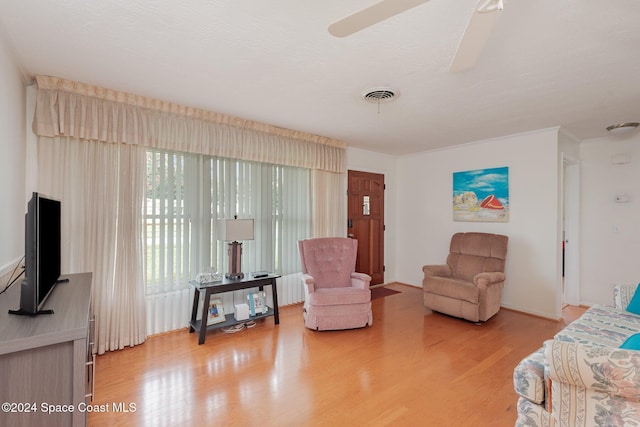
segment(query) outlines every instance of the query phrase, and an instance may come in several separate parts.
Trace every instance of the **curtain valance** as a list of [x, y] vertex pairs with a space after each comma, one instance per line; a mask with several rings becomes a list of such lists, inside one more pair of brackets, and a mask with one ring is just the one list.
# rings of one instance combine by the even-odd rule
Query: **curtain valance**
[[342, 173], [346, 172], [345, 144], [337, 140], [189, 107], [49, 76], [36, 76], [38, 91], [33, 126], [34, 133], [44, 137], [66, 136], [103, 142], [131, 144], [161, 149], [188, 152]]

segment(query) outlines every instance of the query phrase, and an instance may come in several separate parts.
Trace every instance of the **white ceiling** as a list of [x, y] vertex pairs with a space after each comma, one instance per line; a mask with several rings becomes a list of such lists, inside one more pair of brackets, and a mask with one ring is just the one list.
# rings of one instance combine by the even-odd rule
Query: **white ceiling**
[[[474, 69], [452, 75], [448, 70], [456, 49], [477, 0], [433, 0], [348, 37], [339, 39], [328, 34], [328, 24], [370, 5], [377, 0], [90, 0], [0, 0], [0, 31], [26, 75], [52, 75], [342, 140], [350, 146], [399, 155], [561, 125], [580, 140], [606, 136], [605, 126], [624, 121], [640, 121], [640, 0], [507, 0], [490, 39]], [[378, 106], [361, 100], [362, 91], [374, 87], [391, 87], [400, 94], [396, 101]]]

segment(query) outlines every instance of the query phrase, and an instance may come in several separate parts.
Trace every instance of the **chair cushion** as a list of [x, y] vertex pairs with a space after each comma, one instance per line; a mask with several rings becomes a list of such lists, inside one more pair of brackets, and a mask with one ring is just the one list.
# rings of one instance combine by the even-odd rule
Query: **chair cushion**
[[472, 255], [468, 255], [450, 254], [447, 261], [451, 262], [452, 274], [454, 278], [460, 279], [466, 281], [471, 282], [476, 274], [487, 270], [484, 269], [485, 262], [488, 258]]
[[614, 306], [619, 309], [626, 310], [628, 306], [636, 291], [640, 284], [635, 284], [631, 285], [627, 284], [616, 284], [614, 287]]
[[321, 306], [334, 305], [345, 305], [367, 303], [371, 301], [371, 293], [369, 289], [361, 289], [349, 287], [343, 288], [328, 288], [316, 289], [316, 291], [310, 294], [308, 303], [311, 305]]
[[452, 236], [450, 247], [450, 253], [466, 254], [488, 258], [506, 259], [508, 236], [487, 233], [467, 232], [465, 233], [457, 233]]
[[479, 301], [479, 289], [471, 283], [466, 282], [450, 278], [436, 277], [430, 277], [429, 280], [424, 282], [423, 288], [425, 292], [430, 292], [435, 294], [449, 297], [454, 299], [466, 301], [477, 305]]
[[640, 316], [640, 286], [638, 286], [633, 296], [626, 309], [628, 311], [635, 314], [639, 314]]
[[447, 262], [452, 272], [453, 277], [467, 281], [471, 281], [474, 275], [481, 272], [504, 272], [508, 240], [508, 236], [493, 234], [468, 232], [466, 233], [457, 233], [452, 236], [450, 247], [450, 252], [447, 258]]
[[618, 347], [631, 335], [640, 329], [640, 316], [634, 314], [627, 311], [604, 305], [595, 305], [586, 310], [582, 316], [567, 326], [555, 335], [554, 340], [590, 345], [614, 347]]
[[640, 350], [640, 333], [635, 333], [637, 334], [632, 335], [628, 338], [625, 341], [620, 347], [620, 348], [633, 350]]
[[354, 270], [356, 261], [357, 251], [357, 240], [345, 238], [317, 238], [313, 239], [299, 240], [299, 247], [302, 263], [303, 273], [312, 275], [315, 280], [315, 288], [337, 288], [351, 285], [351, 274]]

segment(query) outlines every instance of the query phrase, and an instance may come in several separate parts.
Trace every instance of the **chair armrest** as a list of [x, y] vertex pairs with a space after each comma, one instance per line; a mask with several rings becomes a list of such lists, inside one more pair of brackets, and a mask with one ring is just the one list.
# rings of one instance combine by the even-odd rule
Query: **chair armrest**
[[497, 283], [504, 282], [505, 278], [504, 273], [500, 272], [484, 272], [476, 274], [473, 278], [474, 285], [481, 289], [485, 289], [489, 285]]
[[423, 266], [424, 277], [434, 276], [443, 277], [452, 277], [452, 273], [450, 267], [446, 265], [427, 265]]
[[309, 293], [313, 293], [315, 290], [315, 280], [312, 275], [306, 274], [301, 274], [301, 278], [303, 285], [307, 287]]
[[636, 401], [640, 400], [640, 368], [640, 352], [638, 351], [605, 346], [596, 346], [565, 342], [556, 340], [549, 340], [544, 343], [545, 358], [548, 375], [551, 380], [575, 386], [584, 389], [591, 389], [595, 391], [619, 396]]
[[623, 284], [617, 284], [614, 288], [614, 306], [619, 309], [626, 310], [628, 305], [633, 297], [638, 286], [638, 284], [629, 285]]
[[351, 286], [355, 288], [364, 289], [368, 289], [372, 278], [368, 274], [355, 272], [351, 272]]

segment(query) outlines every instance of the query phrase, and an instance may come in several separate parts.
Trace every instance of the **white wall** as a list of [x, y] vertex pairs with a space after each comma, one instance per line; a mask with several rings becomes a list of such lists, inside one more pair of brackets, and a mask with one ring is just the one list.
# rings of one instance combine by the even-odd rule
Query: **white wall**
[[[396, 250], [396, 202], [397, 186], [396, 169], [397, 157], [365, 150], [348, 147], [347, 152], [347, 169], [382, 174], [384, 175], [386, 188], [385, 193], [385, 223], [386, 227], [385, 236], [384, 260], [386, 269], [385, 274], [385, 282], [391, 282], [396, 280], [395, 256]], [[346, 187], [344, 193], [346, 199]]]
[[[582, 171], [582, 196], [581, 273], [580, 303], [587, 305], [599, 304], [612, 304], [612, 288], [614, 283], [640, 283], [640, 132], [626, 138], [617, 138], [613, 137], [586, 141], [581, 144]], [[618, 155], [628, 156], [629, 163], [617, 165], [612, 163], [612, 158]], [[616, 194], [624, 194], [629, 196], [629, 203], [615, 203]]]
[[22, 256], [24, 251], [24, 215], [26, 210], [25, 187], [25, 92], [20, 71], [7, 47], [6, 43], [0, 36], [0, 198], [2, 205], [0, 212], [0, 235], [2, 239], [0, 246], [0, 276], [13, 268]]
[[[505, 234], [510, 237], [506, 268], [506, 281], [502, 301], [503, 306], [551, 318], [559, 318], [559, 284], [558, 277], [560, 256], [559, 239], [559, 197], [558, 128], [526, 133], [398, 158], [397, 166], [396, 227], [396, 263], [397, 281], [421, 287], [423, 264], [444, 264], [452, 233], [460, 231], [478, 231]], [[502, 166], [509, 166], [510, 218], [509, 223], [454, 222], [452, 218], [452, 173], [461, 171]]]

